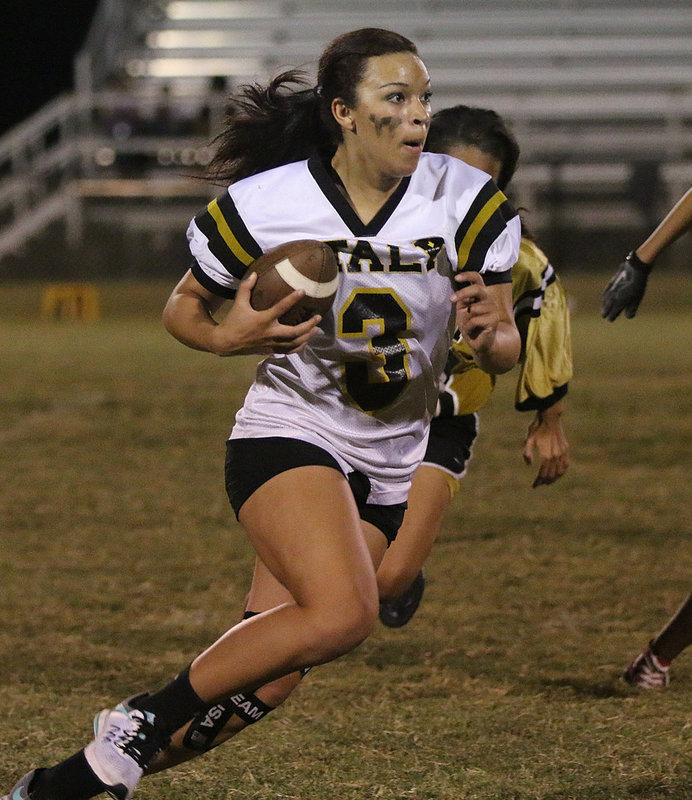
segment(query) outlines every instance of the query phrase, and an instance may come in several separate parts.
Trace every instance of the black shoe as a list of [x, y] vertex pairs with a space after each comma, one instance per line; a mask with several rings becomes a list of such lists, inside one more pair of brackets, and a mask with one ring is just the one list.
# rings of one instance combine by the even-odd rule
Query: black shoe
[[425, 579], [422, 569], [401, 596], [390, 602], [380, 602], [379, 618], [384, 625], [391, 628], [397, 628], [406, 625], [417, 611], [422, 598], [425, 586]]

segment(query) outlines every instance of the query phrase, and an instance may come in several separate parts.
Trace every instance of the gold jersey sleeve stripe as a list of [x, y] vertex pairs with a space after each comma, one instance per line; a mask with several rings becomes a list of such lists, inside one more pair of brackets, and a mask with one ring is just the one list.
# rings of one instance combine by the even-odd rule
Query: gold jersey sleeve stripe
[[485, 204], [481, 209], [473, 222], [468, 229], [461, 242], [458, 249], [458, 264], [457, 269], [460, 271], [464, 269], [468, 261], [471, 250], [478, 236], [486, 224], [493, 216], [498, 209], [506, 200], [505, 196], [499, 189]]
[[215, 199], [209, 203], [208, 208], [209, 213], [215, 222], [219, 233], [229, 249], [238, 260], [246, 266], [248, 266], [255, 260], [240, 244], [230, 228], [218, 204], [218, 200]]

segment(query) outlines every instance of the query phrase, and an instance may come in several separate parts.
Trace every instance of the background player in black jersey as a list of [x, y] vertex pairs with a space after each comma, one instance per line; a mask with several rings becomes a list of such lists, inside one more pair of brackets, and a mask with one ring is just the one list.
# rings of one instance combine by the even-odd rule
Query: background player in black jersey
[[[233, 627], [158, 692], [138, 694], [95, 717], [95, 737], [87, 746], [56, 766], [27, 773], [6, 797], [36, 800], [83, 800], [105, 791], [118, 800], [129, 800], [143, 774], [176, 731], [220, 700], [244, 695], [239, 705], [252, 717], [257, 687], [315, 664], [327, 662], [356, 647], [371, 631], [379, 613], [375, 568], [402, 520], [410, 475], [398, 476], [396, 466], [375, 456], [364, 466], [373, 478], [355, 470], [346, 478], [344, 459], [331, 440], [324, 439], [324, 449], [286, 434], [284, 425], [317, 414], [317, 404], [332, 401], [352, 423], [359, 457], [359, 439], [369, 440], [376, 417], [358, 411], [337, 380], [311, 398], [289, 388], [293, 371], [310, 376], [342, 375], [348, 364], [337, 362], [338, 353], [360, 348], [361, 365], [371, 358], [378, 385], [388, 362], [372, 341], [381, 328], [371, 325], [368, 303], [385, 302], [397, 313], [384, 319], [395, 333], [418, 337], [410, 351], [394, 337], [393, 346], [407, 367], [385, 375], [401, 386], [377, 387], [376, 397], [402, 397], [383, 430], [396, 431], [398, 451], [413, 464], [424, 436], [439, 358], [453, 317], [483, 368], [496, 373], [510, 369], [519, 357], [520, 341], [511, 313], [509, 270], [516, 259], [519, 239], [516, 215], [493, 183], [453, 161], [422, 153], [430, 118], [428, 73], [411, 41], [388, 31], [365, 29], [336, 37], [320, 57], [317, 91], [294, 92], [284, 80], [250, 93], [231, 118], [219, 150], [233, 184], [219, 205], [212, 202], [189, 232], [196, 268], [177, 285], [164, 312], [167, 329], [188, 346], [224, 356], [240, 353], [282, 353], [261, 361], [264, 383], [244, 405], [241, 425], [260, 425], [275, 412], [274, 435], [234, 437], [241, 415], [237, 417], [227, 452], [227, 487], [236, 513], [259, 557], [251, 594], [259, 612]], [[407, 270], [385, 270], [373, 249], [373, 270], [346, 270], [340, 278], [349, 313], [345, 335], [328, 337], [321, 330], [345, 321], [334, 312], [292, 328], [277, 320], [301, 295], [296, 292], [267, 311], [255, 312], [249, 301], [254, 278], [242, 276], [265, 242], [302, 238], [316, 215], [295, 215], [308, 185], [326, 223], [316, 232], [328, 241], [340, 238], [347, 222], [375, 242], [383, 256], [393, 244], [388, 236], [376, 237], [385, 222], [403, 232], [395, 246], [405, 246], [403, 230], [430, 224], [422, 242], [438, 236], [447, 244], [447, 272], [429, 267], [431, 255], [410, 244], [421, 260], [403, 262]], [[273, 185], [286, 215], [268, 222], [266, 185]], [[371, 386], [358, 368], [349, 386], [360, 395]], [[463, 257], [465, 286], [455, 291], [450, 277]], [[212, 315], [235, 293], [229, 313], [218, 324]], [[403, 499], [367, 502], [377, 484], [381, 496]], [[334, 360], [321, 358], [314, 341], [319, 338]], [[322, 150], [320, 163], [304, 159], [307, 151]], [[488, 286], [480, 273], [489, 273], [496, 283]], [[488, 236], [475, 237], [483, 221]], [[393, 440], [378, 433], [384, 448]]]
[[[488, 401], [494, 385], [494, 378], [476, 367], [462, 340], [453, 344], [444, 377], [436, 415], [432, 422], [427, 452], [414, 477], [404, 522], [396, 539], [383, 558], [377, 573], [381, 601], [380, 620], [389, 627], [400, 627], [410, 621], [421, 600], [425, 583], [422, 568], [440, 531], [446, 511], [461, 482], [471, 456], [478, 429], [477, 411]], [[523, 456], [525, 463], [532, 464], [537, 450], [540, 465], [532, 486], [548, 485], [563, 476], [569, 466], [569, 444], [562, 425], [563, 401], [572, 373], [572, 358], [569, 315], [566, 297], [557, 275], [524, 226], [519, 258], [512, 271], [514, 315], [523, 341], [515, 403], [518, 411], [535, 411], [526, 436]], [[505, 190], [516, 170], [520, 149], [515, 137], [499, 115], [491, 110], [460, 105], [434, 113], [426, 149], [451, 155], [489, 173], [500, 188]]]

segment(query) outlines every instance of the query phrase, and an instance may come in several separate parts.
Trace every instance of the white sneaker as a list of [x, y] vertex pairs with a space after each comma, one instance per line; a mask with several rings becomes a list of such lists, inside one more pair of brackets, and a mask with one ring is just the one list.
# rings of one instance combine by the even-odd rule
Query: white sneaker
[[104, 783], [107, 793], [116, 800], [130, 800], [145, 768], [158, 753], [168, 745], [168, 738], [158, 729], [153, 713], [133, 708], [126, 700], [114, 709], [106, 709], [97, 714], [94, 720], [95, 739], [84, 749], [86, 760], [98, 779]]

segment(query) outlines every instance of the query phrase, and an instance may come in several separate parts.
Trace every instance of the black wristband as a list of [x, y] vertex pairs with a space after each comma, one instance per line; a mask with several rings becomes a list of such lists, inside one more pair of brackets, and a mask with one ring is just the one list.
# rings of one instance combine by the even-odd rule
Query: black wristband
[[632, 250], [626, 257], [625, 260], [632, 265], [632, 267], [641, 272], [648, 274], [651, 270], [654, 264], [648, 264], [644, 262], [636, 255], [636, 251]]

